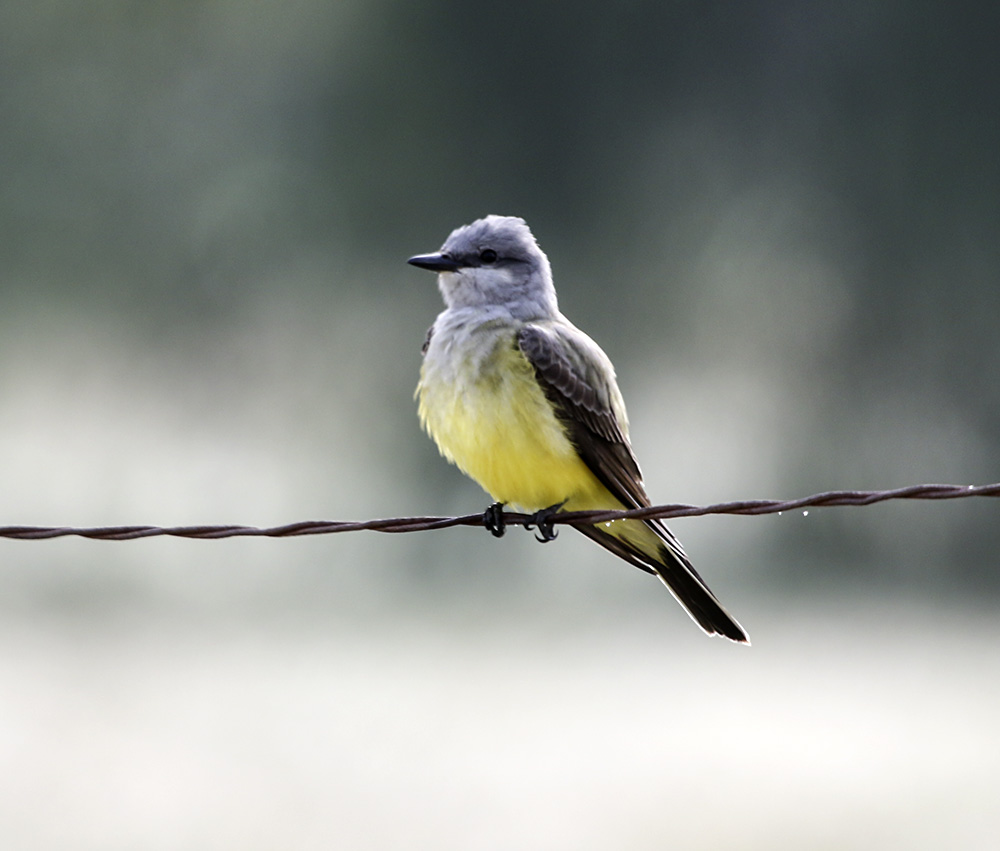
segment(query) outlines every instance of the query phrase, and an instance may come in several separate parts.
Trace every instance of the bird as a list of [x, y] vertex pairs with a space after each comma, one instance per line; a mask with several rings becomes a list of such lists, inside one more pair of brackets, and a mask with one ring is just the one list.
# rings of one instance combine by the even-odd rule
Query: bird
[[[484, 514], [485, 525], [498, 536], [504, 533], [504, 505], [532, 514], [541, 541], [555, 538], [551, 517], [561, 511], [634, 509], [651, 505], [629, 437], [628, 418], [612, 362], [597, 343], [560, 313], [549, 260], [521, 217], [489, 215], [453, 230], [437, 252], [409, 257], [408, 264], [434, 272], [445, 306], [426, 334], [416, 398], [420, 423], [447, 460], [475, 481], [495, 500]], [[630, 564], [659, 578], [704, 633], [749, 645], [747, 633], [725, 609], [695, 569], [678, 540], [660, 519], [629, 519], [575, 526], [587, 537]]]

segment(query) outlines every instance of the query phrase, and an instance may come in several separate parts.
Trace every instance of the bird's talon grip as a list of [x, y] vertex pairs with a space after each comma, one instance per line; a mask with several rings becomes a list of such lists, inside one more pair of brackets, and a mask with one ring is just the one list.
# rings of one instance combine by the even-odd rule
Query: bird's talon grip
[[483, 521], [484, 525], [491, 533], [495, 537], [500, 538], [505, 534], [506, 528], [506, 522], [503, 513], [503, 503], [497, 502], [490, 505], [484, 512]]
[[564, 503], [560, 503], [538, 511], [532, 517], [529, 522], [525, 524], [525, 528], [529, 530], [536, 528], [537, 532], [535, 539], [541, 543], [547, 543], [555, 540], [558, 535], [558, 531], [554, 527], [552, 518], [562, 507]]

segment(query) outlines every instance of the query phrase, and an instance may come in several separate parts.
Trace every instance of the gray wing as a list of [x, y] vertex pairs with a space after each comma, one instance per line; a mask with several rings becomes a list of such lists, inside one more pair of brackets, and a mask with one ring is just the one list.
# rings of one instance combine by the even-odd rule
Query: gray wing
[[[539, 382], [580, 457], [608, 490], [626, 507], [644, 507], [651, 504], [642, 484], [641, 473], [628, 439], [626, 415], [610, 361], [591, 339], [570, 325], [566, 327], [549, 323], [528, 325], [518, 331], [517, 344], [532, 365]], [[658, 558], [595, 526], [578, 526], [579, 531], [634, 566], [658, 576], [706, 633], [723, 635], [737, 642], [749, 641], [743, 629], [724, 609], [694, 568], [678, 541], [660, 520], [642, 521], [660, 537], [661, 545]]]
[[[517, 344], [534, 368], [536, 376], [581, 458], [607, 489], [627, 507], [643, 507], [651, 504], [642, 484], [641, 472], [628, 440], [624, 406], [614, 380], [613, 368], [603, 353], [590, 339], [573, 327], [567, 332], [536, 325], [527, 325], [518, 332]], [[564, 338], [569, 332], [575, 336], [571, 343]]]

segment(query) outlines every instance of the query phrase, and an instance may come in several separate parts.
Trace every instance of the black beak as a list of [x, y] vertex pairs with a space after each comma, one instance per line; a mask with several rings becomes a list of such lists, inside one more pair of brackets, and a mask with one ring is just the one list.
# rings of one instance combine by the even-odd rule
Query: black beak
[[449, 255], [442, 253], [432, 253], [434, 254], [419, 255], [409, 258], [407, 262], [412, 265], [432, 271], [439, 272], [454, 271], [460, 268], [460, 264]]

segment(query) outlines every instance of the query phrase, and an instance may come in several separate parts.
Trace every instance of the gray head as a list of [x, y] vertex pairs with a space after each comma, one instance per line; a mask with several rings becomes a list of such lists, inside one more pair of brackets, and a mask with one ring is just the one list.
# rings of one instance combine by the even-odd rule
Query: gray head
[[548, 259], [539, 247], [525, 221], [521, 218], [490, 215], [453, 231], [438, 253], [411, 257], [408, 262], [413, 265], [438, 272], [438, 284], [448, 308], [469, 307], [502, 307], [515, 318], [526, 319], [546, 318], [556, 315], [558, 308]]

